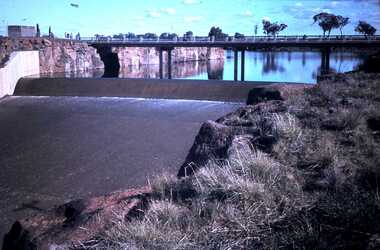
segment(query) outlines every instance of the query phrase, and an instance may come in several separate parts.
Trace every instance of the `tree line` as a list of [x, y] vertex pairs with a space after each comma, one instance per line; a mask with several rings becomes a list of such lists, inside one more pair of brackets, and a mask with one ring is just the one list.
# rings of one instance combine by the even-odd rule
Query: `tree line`
[[[330, 13], [322, 12], [313, 16], [313, 24], [317, 24], [323, 31], [323, 37], [329, 37], [332, 30], [336, 29], [340, 31], [341, 38], [343, 35], [343, 30], [346, 25], [350, 23], [350, 18], [339, 15], [337, 15]], [[123, 40], [124, 39], [157, 39], [174, 40], [180, 37], [175, 33], [171, 33], [165, 32], [158, 36], [156, 33], [148, 33], [137, 35], [130, 32], [126, 34], [116, 34], [111, 37], [107, 37], [97, 34], [94, 37], [99, 40], [104, 39], [111, 38]], [[289, 26], [283, 23], [273, 22], [266, 20], [262, 20], [262, 27], [264, 35], [276, 37], [281, 31], [285, 30]], [[355, 28], [356, 32], [363, 34], [366, 38], [375, 35], [377, 30], [370, 24], [365, 21], [359, 21]], [[225, 40], [231, 38], [228, 34], [223, 32], [221, 28], [214, 26], [209, 30], [208, 37], [218, 40]], [[188, 31], [180, 38], [185, 41], [191, 41], [195, 37], [192, 31]], [[233, 37], [237, 39], [244, 39], [246, 35], [236, 32]], [[254, 30], [255, 36], [257, 35], [258, 25], [255, 25]]]

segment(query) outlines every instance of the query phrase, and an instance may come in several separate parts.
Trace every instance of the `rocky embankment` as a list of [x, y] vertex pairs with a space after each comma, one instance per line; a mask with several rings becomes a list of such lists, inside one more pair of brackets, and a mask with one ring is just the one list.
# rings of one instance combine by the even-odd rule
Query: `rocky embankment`
[[47, 212], [15, 223], [5, 239], [4, 249], [46, 249], [50, 248], [70, 249], [243, 249], [380, 249], [380, 204], [378, 195], [380, 174], [380, 101], [379, 74], [356, 73], [332, 75], [310, 88], [285, 86], [253, 89], [247, 101], [248, 105], [215, 121], [208, 121], [203, 124], [187, 157], [176, 178], [172, 176], [164, 176], [153, 182], [150, 188], [123, 192], [83, 201], [74, 201]]
[[[130, 66], [151, 65], [159, 65], [159, 51], [154, 48], [127, 47], [123, 48], [119, 47], [117, 48], [113, 48], [113, 52], [118, 54], [119, 61], [121, 68]], [[224, 53], [224, 49], [220, 48], [215, 48], [196, 47], [192, 48], [175, 48], [172, 52], [172, 63], [178, 63], [196, 61], [219, 60], [224, 60], [225, 55]], [[164, 63], [167, 63], [167, 55], [165, 52], [163, 58]]]
[[85, 43], [72, 41], [68, 41], [46, 38], [19, 38], [15, 39], [11, 38], [0, 38], [0, 61], [2, 64], [6, 62], [13, 51], [20, 51], [37, 50], [39, 51], [40, 65], [40, 74], [49, 74], [61, 72], [84, 72], [96, 69], [103, 69], [104, 65], [99, 56], [95, 48], [90, 47]]

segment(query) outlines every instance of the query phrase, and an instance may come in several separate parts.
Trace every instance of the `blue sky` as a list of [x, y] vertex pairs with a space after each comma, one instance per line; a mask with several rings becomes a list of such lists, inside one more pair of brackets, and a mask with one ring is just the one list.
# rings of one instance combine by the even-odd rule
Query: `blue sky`
[[[345, 33], [353, 34], [356, 23], [360, 20], [366, 20], [380, 30], [380, 0], [269, 0], [121, 0], [109, 0], [105, 1], [91, 0], [0, 0], [0, 34], [5, 34], [7, 25], [13, 24], [34, 25], [39, 22], [43, 34], [47, 32], [50, 24], [54, 33], [62, 37], [64, 32], [81, 33], [82, 36], [92, 36], [97, 33], [108, 35], [131, 32], [138, 34], [152, 32], [159, 34], [163, 32], [174, 32], [180, 34], [190, 30], [199, 35], [207, 35], [210, 27], [215, 25], [221, 27], [223, 31], [232, 34], [238, 32], [253, 36], [255, 23], [259, 25], [259, 34], [262, 34], [261, 21], [264, 18], [288, 24], [288, 28], [282, 34], [320, 34], [321, 32], [317, 25], [312, 25], [312, 16], [323, 11], [330, 12], [350, 17], [351, 23], [345, 29]], [[72, 7], [70, 3], [79, 4], [78, 8]]]

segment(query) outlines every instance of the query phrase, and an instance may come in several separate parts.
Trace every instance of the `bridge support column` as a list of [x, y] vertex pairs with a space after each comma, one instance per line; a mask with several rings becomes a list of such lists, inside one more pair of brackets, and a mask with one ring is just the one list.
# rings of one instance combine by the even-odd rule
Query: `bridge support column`
[[159, 75], [160, 79], [163, 79], [163, 52], [162, 48], [159, 48]]
[[330, 71], [330, 48], [324, 48], [323, 50], [322, 48], [321, 59], [321, 74], [328, 74]]
[[244, 48], [241, 52], [241, 81], [245, 81], [245, 51]]
[[172, 62], [172, 53], [171, 55], [172, 50], [170, 47], [167, 52], [168, 54], [168, 79], [172, 79], [172, 64], [171, 66]]
[[238, 81], [238, 49], [234, 49], [234, 81]]

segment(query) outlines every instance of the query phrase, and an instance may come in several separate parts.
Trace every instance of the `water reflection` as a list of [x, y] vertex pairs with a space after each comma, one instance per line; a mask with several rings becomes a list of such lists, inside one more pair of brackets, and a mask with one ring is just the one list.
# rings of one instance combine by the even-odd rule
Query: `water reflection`
[[[275, 52], [263, 52], [261, 61], [263, 62], [262, 71], [263, 74], [267, 74], [279, 72], [283, 73], [287, 70], [279, 63], [277, 53]], [[291, 59], [290, 60], [288, 56], [288, 61], [292, 60]], [[256, 60], [255, 60], [256, 62], [258, 61]]]
[[[288, 52], [246, 51], [245, 72], [245, 79], [248, 81], [290, 82], [311, 83], [315, 83], [318, 75], [320, 75], [322, 70], [321, 65], [321, 53], [316, 51], [312, 52], [303, 51], [299, 52]], [[224, 60], [211, 60], [207, 62], [200, 62], [196, 61], [183, 63], [177, 63], [172, 65], [172, 77], [179, 79], [193, 79], [234, 80], [234, 60], [232, 51], [226, 51], [226, 56]], [[345, 72], [355, 70], [364, 60], [366, 56], [350, 52], [332, 52], [330, 56], [330, 72]], [[159, 78], [159, 65], [141, 65], [139, 66], [130, 66], [125, 68], [121, 68], [119, 74], [119, 78]], [[103, 71], [95, 71], [93, 72], [79, 72], [65, 73], [50, 75], [54, 77], [103, 77]], [[163, 72], [164, 78], [168, 78], [167, 65], [164, 65]], [[238, 78], [240, 78], [240, 52], [239, 57]]]
[[[195, 61], [183, 63], [177, 63], [173, 64], [172, 69], [172, 77], [179, 79], [185, 78], [186, 79], [208, 79], [223, 80], [224, 60], [211, 60], [207, 62], [205, 61]], [[159, 65], [141, 65], [139, 66], [131, 66], [120, 69], [119, 78], [144, 78], [148, 79], [155, 78], [159, 78]], [[168, 78], [167, 65], [164, 65], [163, 72], [164, 78]]]
[[[316, 83], [318, 74], [319, 76], [322, 70], [321, 65], [321, 53], [317, 51], [272, 52], [264, 51], [260, 52], [256, 51], [246, 52], [245, 71], [245, 80], [250, 81], [286, 82], [312, 83]], [[330, 67], [329, 72], [338, 72], [340, 73], [354, 70], [363, 62], [366, 57], [365, 55], [341, 51], [343, 52], [331, 52], [330, 59]], [[233, 80], [234, 57], [225, 59], [223, 80]], [[238, 75], [240, 80], [240, 67], [239, 68]], [[240, 52], [239, 54], [239, 65], [240, 65]]]

